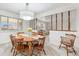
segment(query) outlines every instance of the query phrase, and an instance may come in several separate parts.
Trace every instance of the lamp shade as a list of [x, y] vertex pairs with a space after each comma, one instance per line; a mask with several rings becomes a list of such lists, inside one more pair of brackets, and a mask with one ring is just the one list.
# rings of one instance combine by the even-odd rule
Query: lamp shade
[[34, 13], [29, 11], [21, 11], [20, 14], [20, 18], [26, 20], [32, 20], [34, 16]]

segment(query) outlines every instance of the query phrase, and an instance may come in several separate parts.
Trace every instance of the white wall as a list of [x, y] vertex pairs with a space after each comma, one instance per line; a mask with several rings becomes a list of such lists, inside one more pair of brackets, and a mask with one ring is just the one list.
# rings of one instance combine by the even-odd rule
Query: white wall
[[5, 43], [10, 42], [10, 38], [9, 35], [17, 32], [15, 31], [9, 31], [5, 30], [7, 31], [0, 31], [0, 44], [1, 44]]
[[22, 30], [2, 30], [4, 31], [0, 31], [0, 44], [4, 44], [5, 43], [11, 42], [10, 39], [9, 35], [12, 34], [16, 35], [18, 31], [19, 32], [24, 31]]
[[79, 33], [79, 7], [77, 10], [77, 20], [73, 22], [76, 22], [76, 28]]
[[15, 13], [9, 11], [1, 10], [0, 11], [0, 15], [12, 17], [17, 18], [19, 17], [19, 15]]
[[39, 17], [37, 18], [42, 17], [54, 14], [63, 12], [74, 9], [76, 8], [72, 6], [62, 6], [64, 7], [55, 8], [57, 9], [52, 9], [48, 11], [37, 14], [36, 17]]

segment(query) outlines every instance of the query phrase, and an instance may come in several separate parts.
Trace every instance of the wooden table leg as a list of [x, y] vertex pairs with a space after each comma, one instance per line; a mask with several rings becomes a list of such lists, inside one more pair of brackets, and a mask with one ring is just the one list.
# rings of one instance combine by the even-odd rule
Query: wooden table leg
[[32, 42], [29, 42], [29, 56], [32, 56]]

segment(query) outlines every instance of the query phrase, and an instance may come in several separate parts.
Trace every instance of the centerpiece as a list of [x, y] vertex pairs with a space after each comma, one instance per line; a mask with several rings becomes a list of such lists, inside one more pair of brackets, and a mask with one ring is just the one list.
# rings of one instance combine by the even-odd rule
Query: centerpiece
[[27, 31], [29, 36], [32, 36], [32, 28], [31, 27], [27, 29]]

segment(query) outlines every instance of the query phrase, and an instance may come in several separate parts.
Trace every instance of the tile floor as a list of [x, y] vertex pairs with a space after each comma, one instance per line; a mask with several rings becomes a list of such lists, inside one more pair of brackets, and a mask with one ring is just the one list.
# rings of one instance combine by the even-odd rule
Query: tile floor
[[[62, 46], [59, 50], [58, 46], [56, 46], [52, 44], [50, 45], [45, 45], [45, 49], [46, 55], [42, 54], [42, 56], [66, 56], [66, 51]], [[0, 56], [12, 56], [12, 54], [10, 50], [11, 50], [11, 43], [7, 43], [0, 45]], [[75, 48], [75, 49], [77, 53], [77, 55], [74, 55], [74, 53], [69, 53], [69, 56], [78, 56], [79, 54], [79, 48]], [[19, 54], [16, 56], [24, 56], [20, 54]]]

